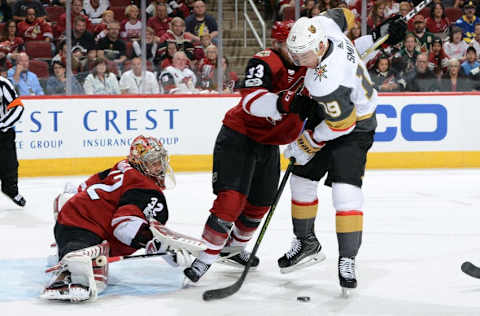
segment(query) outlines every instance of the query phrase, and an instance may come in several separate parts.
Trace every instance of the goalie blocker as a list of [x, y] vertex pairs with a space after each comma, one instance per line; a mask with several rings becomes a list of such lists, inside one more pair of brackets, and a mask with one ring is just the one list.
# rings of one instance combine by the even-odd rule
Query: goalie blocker
[[[147, 253], [167, 252], [163, 257], [169, 264], [177, 266], [179, 262], [190, 263], [188, 251], [176, 251], [180, 249], [199, 251], [204, 249], [197, 241], [162, 227], [168, 220], [169, 213], [163, 190], [174, 185], [173, 171], [168, 164], [168, 153], [160, 142], [152, 137], [137, 136], [133, 141], [127, 159], [118, 162], [111, 168], [98, 173], [92, 176], [79, 186], [77, 190], [64, 190], [74, 194], [71, 198], [64, 194], [53, 205], [57, 207], [57, 218], [54, 230], [55, 240], [58, 247], [59, 264], [54, 268], [54, 274], [41, 297], [48, 299], [68, 300], [73, 302], [96, 298], [100, 290], [106, 286], [107, 280], [108, 265], [103, 266], [105, 271], [97, 278], [95, 271], [98, 265], [98, 258], [104, 256], [127, 256], [142, 248], [146, 248]], [[95, 281], [102, 281], [104, 286], [99, 286]], [[92, 267], [92, 259], [96, 261]]]

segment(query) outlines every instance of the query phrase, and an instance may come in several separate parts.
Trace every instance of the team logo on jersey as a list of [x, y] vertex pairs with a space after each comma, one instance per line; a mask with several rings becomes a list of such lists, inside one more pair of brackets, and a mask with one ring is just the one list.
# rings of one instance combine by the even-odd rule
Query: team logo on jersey
[[310, 25], [308, 29], [308, 31], [309, 31], [314, 34], [316, 33], [316, 29], [314, 25]]
[[320, 63], [320, 65], [316, 67], [315, 72], [315, 81], [317, 78], [320, 82], [324, 77], [325, 79], [327, 78], [326, 74], [327, 70], [326, 69], [326, 65], [321, 65]]

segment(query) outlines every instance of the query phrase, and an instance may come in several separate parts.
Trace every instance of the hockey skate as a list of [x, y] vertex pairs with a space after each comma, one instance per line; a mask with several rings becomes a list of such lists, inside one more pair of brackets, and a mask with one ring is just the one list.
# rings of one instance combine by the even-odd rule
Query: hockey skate
[[21, 207], [24, 207], [26, 205], [26, 201], [24, 197], [20, 194], [17, 194], [17, 195], [13, 197], [9, 196], [8, 197], [17, 205]]
[[80, 284], [73, 284], [71, 280], [71, 274], [67, 271], [63, 271], [56, 275], [55, 274], [55, 278], [51, 284], [46, 288], [44, 290], [40, 297], [44, 299], [53, 300], [60, 300], [74, 302], [74, 303], [88, 300], [90, 297], [90, 291], [88, 287]]
[[339, 279], [340, 285], [342, 289], [342, 296], [347, 298], [350, 294], [350, 290], [357, 288], [357, 282], [355, 272], [355, 257], [340, 257], [339, 260], [338, 265]]
[[[230, 266], [240, 268], [244, 268], [247, 264], [250, 257], [250, 253], [244, 249], [241, 249], [240, 252], [236, 251], [230, 251], [229, 247], [225, 247], [220, 254], [220, 256], [217, 261], [219, 263]], [[255, 255], [249, 268], [256, 269], [259, 264], [259, 258]]]
[[211, 265], [207, 264], [203, 262], [198, 259], [195, 259], [191, 265], [191, 266], [185, 269], [184, 268], [184, 273], [187, 278], [192, 282], [195, 283], [207, 272]]
[[319, 263], [325, 260], [326, 258], [325, 254], [321, 252], [321, 246], [315, 235], [312, 233], [302, 238], [293, 238], [291, 249], [280, 258], [278, 260], [278, 264], [280, 268], [280, 273], [289, 273], [294, 271], [300, 269]]

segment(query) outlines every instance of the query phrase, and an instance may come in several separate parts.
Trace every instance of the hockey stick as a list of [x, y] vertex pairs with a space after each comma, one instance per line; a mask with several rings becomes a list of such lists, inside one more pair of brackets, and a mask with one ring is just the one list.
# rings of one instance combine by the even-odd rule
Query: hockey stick
[[[425, 0], [421, 2], [410, 11], [407, 13], [408, 14], [400, 19], [403, 19], [407, 24], [410, 19], [411, 19], [433, 1], [431, 0]], [[366, 58], [369, 54], [376, 50], [379, 47], [389, 38], [389, 34], [386, 34], [375, 42], [375, 43], [362, 54], [361, 57], [362, 60]]]
[[465, 261], [461, 266], [461, 270], [466, 274], [472, 277], [480, 279], [480, 267], [475, 266], [475, 265], [468, 261]]
[[234, 294], [240, 289], [246, 278], [248, 272], [262, 240], [272, 217], [278, 202], [283, 191], [287, 181], [293, 169], [295, 159], [292, 157], [278, 189], [276, 193], [275, 198], [265, 219], [265, 221], [262, 227], [253, 249], [251, 253], [248, 261], [239, 279], [233, 284], [227, 287], [204, 291], [203, 295], [203, 299], [206, 301], [225, 298]]
[[166, 252], [158, 252], [160, 253], [145, 254], [137, 255], [121, 256], [107, 257], [108, 259], [108, 263], [116, 262], [124, 260], [133, 259], [141, 259], [146, 258], [160, 256], [164, 256], [169, 254]]

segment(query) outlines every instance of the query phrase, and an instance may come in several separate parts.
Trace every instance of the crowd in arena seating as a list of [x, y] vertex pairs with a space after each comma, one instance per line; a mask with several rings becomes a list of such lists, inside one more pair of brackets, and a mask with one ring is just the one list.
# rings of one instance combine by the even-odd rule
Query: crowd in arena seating
[[[408, 31], [403, 42], [393, 47], [384, 47], [378, 51], [376, 57], [369, 61], [368, 66], [372, 79], [378, 91], [385, 92], [413, 91], [417, 92], [438, 91], [463, 91], [480, 90], [480, 71], [479, 67], [480, 47], [480, 4], [472, 0], [433, 0], [431, 4], [408, 22]], [[404, 16], [415, 6], [416, 2], [388, 0], [369, 1], [367, 3], [367, 34], [393, 15]], [[349, 38], [354, 40], [361, 36], [360, 18], [361, 14], [361, 0], [307, 0], [303, 2], [301, 15], [310, 17], [328, 9], [336, 7], [342, 7], [351, 9], [357, 17], [357, 25], [349, 31]], [[291, 0], [280, 0], [278, 6], [277, 17], [285, 19], [294, 19], [294, 8], [295, 2]]]
[[[142, 39], [141, 35], [142, 25], [138, 0], [72, 0], [71, 5], [71, 64], [73, 75], [72, 94], [138, 94], [207, 91], [217, 91], [217, 22], [207, 11], [206, 3], [200, 0], [148, 1], [147, 7], [146, 46], [147, 72], [142, 74]], [[60, 95], [66, 93], [66, 63], [67, 53], [65, 0], [24, 0], [16, 1], [2, 0], [0, 19], [0, 73], [14, 83], [21, 95]], [[225, 80], [223, 88], [224, 92], [232, 92], [238, 75], [228, 70], [228, 57], [224, 58]]]
[[[71, 63], [73, 74], [72, 93], [77, 94], [124, 94], [171, 93], [199, 91], [217, 91], [217, 23], [214, 17], [207, 13], [207, 2], [199, 0], [147, 0], [146, 55], [148, 71], [143, 75], [141, 65], [142, 45], [139, 0], [71, 0], [72, 56]], [[372, 80], [379, 91], [463, 91], [480, 90], [480, 5], [472, 0], [433, 0], [432, 4], [408, 22], [408, 32], [403, 42], [393, 47], [382, 47], [368, 65]], [[65, 94], [67, 44], [65, 39], [66, 21], [65, 2], [70, 0], [0, 0], [0, 73], [11, 80], [22, 95]], [[389, 0], [368, 0], [367, 5], [367, 33], [392, 16], [404, 16], [415, 6], [414, 2]], [[357, 24], [348, 32], [352, 41], [361, 36], [361, 0], [305, 0], [301, 2], [301, 15], [312, 17], [330, 8], [341, 7], [352, 9], [357, 18]], [[266, 18], [273, 19], [294, 19], [295, 0], [266, 0], [255, 2], [275, 11]], [[229, 70], [228, 55], [223, 58], [224, 76], [223, 91], [232, 92], [239, 82], [237, 74]]]

